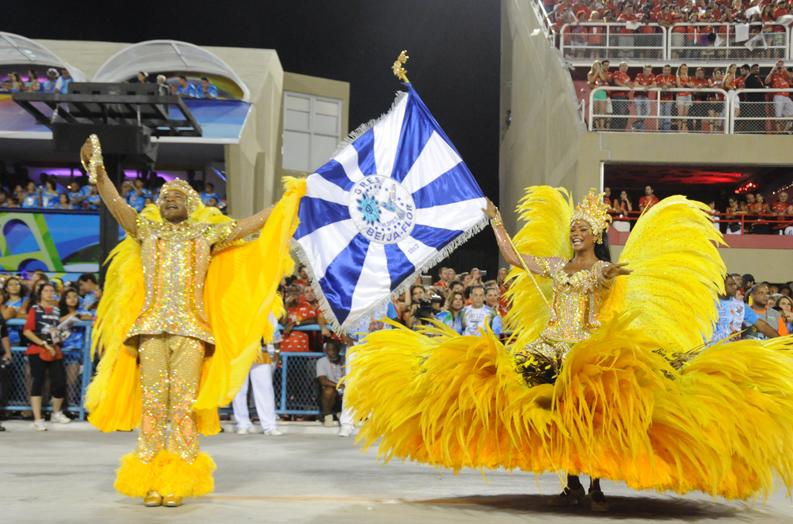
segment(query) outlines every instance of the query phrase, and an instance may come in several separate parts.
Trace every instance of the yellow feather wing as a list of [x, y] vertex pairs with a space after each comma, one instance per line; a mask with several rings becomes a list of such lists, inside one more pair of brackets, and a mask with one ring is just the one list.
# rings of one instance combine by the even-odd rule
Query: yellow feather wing
[[85, 405], [90, 414], [89, 421], [102, 431], [128, 430], [134, 429], [139, 421], [141, 409], [141, 397], [136, 347], [124, 345], [125, 339], [143, 305], [144, 295], [144, 286], [139, 244], [129, 236], [115, 247], [108, 258], [104, 292], [97, 309], [97, 315], [92, 332], [92, 353], [98, 352], [101, 356], [96, 375], [87, 389]]
[[[573, 210], [573, 204], [569, 193], [566, 189], [547, 186], [530, 186], [516, 208], [519, 220], [526, 223], [512, 240], [519, 253], [540, 257], [560, 257], [566, 260], [572, 257], [572, 249], [569, 239], [569, 226]], [[547, 323], [549, 312], [546, 301], [551, 299], [551, 279], [535, 275], [530, 275], [521, 267], [513, 267], [508, 276], [509, 288], [506, 295], [511, 304], [511, 309], [505, 320], [506, 326], [514, 332], [514, 343], [520, 346], [529, 343], [538, 336]], [[531, 278], [533, 277], [543, 292], [544, 300]]]
[[297, 213], [300, 199], [305, 193], [305, 179], [284, 179], [286, 192], [273, 210], [257, 239], [251, 242], [221, 251], [212, 257], [206, 280], [204, 297], [208, 318], [216, 340], [215, 353], [206, 362], [198, 397], [194, 406], [200, 420], [206, 413], [208, 421], [219, 406], [228, 405], [238, 391], [261, 347], [261, 338], [271, 338], [274, 328], [267, 319], [272, 311], [277, 317], [284, 310], [276, 291], [280, 281], [293, 271], [294, 264], [289, 252], [290, 240], [298, 224]]
[[716, 307], [717, 295], [723, 291], [723, 277], [727, 269], [716, 247], [724, 244], [721, 233], [714, 227], [706, 205], [678, 195], [666, 198], [651, 208], [640, 217], [629, 237], [619, 261], [626, 264], [633, 272], [616, 280], [600, 313], [603, 321], [623, 312], [634, 317], [631, 327], [643, 330], [651, 339], [655, 340], [667, 355], [694, 349], [710, 338], [717, 315]]

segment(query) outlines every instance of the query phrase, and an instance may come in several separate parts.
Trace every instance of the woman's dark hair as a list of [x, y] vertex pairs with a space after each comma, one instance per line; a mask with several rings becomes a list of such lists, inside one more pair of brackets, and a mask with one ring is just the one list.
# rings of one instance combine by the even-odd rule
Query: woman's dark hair
[[10, 298], [7, 289], [8, 285], [10, 281], [14, 280], [18, 282], [20, 286], [19, 296], [22, 298], [25, 296], [26, 291], [24, 286], [19, 278], [13, 276], [10, 277], [4, 282], [2, 290], [2, 300], [4, 304]]
[[602, 239], [602, 243], [594, 243], [594, 251], [595, 255], [599, 260], [608, 262], [612, 262], [608, 240], [608, 233], [604, 230]]
[[57, 294], [57, 289], [55, 285], [51, 282], [45, 282], [40, 285], [36, 291], [35, 296], [35, 303], [40, 304], [43, 291], [44, 287], [51, 287]]
[[69, 288], [64, 290], [61, 296], [59, 303], [59, 308], [62, 314], [69, 312], [69, 307], [67, 304], [67, 299], [68, 295], [72, 293], [76, 295], [78, 299], [78, 303], [75, 307], [75, 312], [79, 307], [79, 298], [80, 298], [79, 294], [74, 288]]
[[780, 304], [781, 301], [784, 300], [788, 301], [791, 305], [792, 309], [793, 307], [793, 298], [790, 297], [785, 295], [781, 295], [777, 300], [776, 305], [774, 308], [778, 311], [782, 311]]
[[452, 304], [457, 296], [460, 296], [463, 302], [463, 306], [465, 303], [465, 298], [463, 293], [461, 292], [450, 292], [448, 295], [445, 306], [451, 313]]

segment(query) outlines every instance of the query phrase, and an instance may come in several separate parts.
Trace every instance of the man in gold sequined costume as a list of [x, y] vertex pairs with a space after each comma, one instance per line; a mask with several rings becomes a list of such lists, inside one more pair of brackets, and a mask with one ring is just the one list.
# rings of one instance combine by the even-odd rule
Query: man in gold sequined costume
[[145, 297], [139, 314], [124, 338], [125, 346], [137, 349], [141, 390], [140, 430], [135, 451], [124, 457], [115, 485], [120, 492], [130, 496], [143, 496], [146, 506], [180, 506], [184, 496], [199, 496], [212, 490], [214, 463], [208, 455], [200, 451], [196, 416], [193, 410], [205, 359], [214, 349], [215, 339], [206, 315], [204, 303], [204, 286], [211, 257], [219, 250], [260, 230], [271, 212], [269, 208], [245, 219], [211, 224], [195, 219], [195, 213], [202, 207], [199, 196], [185, 181], [177, 179], [165, 184], [156, 203], [159, 213], [152, 209], [139, 214], [122, 199], [106, 173], [96, 137], [87, 141], [80, 152], [101, 197], [111, 214], [140, 247]]

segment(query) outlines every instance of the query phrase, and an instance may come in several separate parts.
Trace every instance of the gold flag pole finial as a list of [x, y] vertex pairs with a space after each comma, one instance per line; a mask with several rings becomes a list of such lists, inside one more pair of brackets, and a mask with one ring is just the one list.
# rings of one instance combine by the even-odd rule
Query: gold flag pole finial
[[404, 63], [405, 64], [409, 58], [406, 50], [402, 50], [393, 64], [392, 67], [393, 74], [401, 81], [405, 83], [409, 83], [407, 75], [407, 71], [404, 67]]

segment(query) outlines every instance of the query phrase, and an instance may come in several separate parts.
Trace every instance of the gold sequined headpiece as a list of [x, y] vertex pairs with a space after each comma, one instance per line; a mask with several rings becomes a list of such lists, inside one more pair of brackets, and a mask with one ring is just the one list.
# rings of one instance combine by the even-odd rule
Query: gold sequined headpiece
[[186, 181], [177, 178], [164, 184], [161, 189], [157, 204], [159, 205], [159, 200], [167, 193], [173, 191], [180, 192], [186, 197], [187, 201], [188, 214], [191, 214], [197, 210], [201, 203], [200, 196]]
[[591, 227], [593, 236], [596, 238], [597, 243], [602, 243], [602, 234], [607, 228], [612, 219], [608, 212], [610, 207], [604, 203], [603, 197], [603, 193], [598, 194], [595, 189], [590, 189], [589, 193], [583, 200], [578, 203], [572, 216], [571, 223], [580, 220], [587, 222]]

